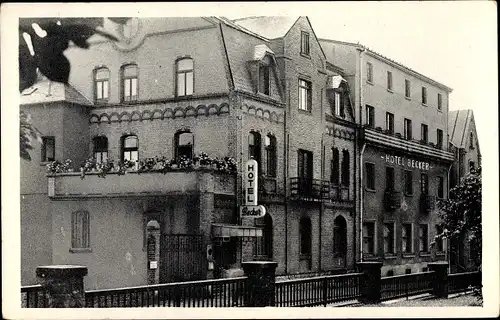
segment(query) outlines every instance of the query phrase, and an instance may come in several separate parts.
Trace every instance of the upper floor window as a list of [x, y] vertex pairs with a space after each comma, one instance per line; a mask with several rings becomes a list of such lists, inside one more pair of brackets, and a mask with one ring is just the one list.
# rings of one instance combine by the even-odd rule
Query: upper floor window
[[338, 117], [345, 118], [345, 112], [344, 105], [343, 96], [342, 92], [335, 92], [334, 95], [334, 101], [335, 115]]
[[404, 170], [404, 191], [405, 195], [412, 195], [413, 193], [413, 172], [409, 170]]
[[367, 62], [367, 81], [371, 83], [372, 81], [373, 83], [373, 65], [369, 62]]
[[122, 137], [122, 153], [121, 158], [122, 160], [137, 161], [138, 159], [138, 140], [137, 136], [133, 135], [128, 135], [130, 136], [126, 136]]
[[393, 87], [392, 82], [392, 72], [388, 71], [387, 72], [387, 90], [392, 91]]
[[411, 96], [411, 84], [409, 80], [407, 79], [405, 79], [405, 96], [406, 98], [410, 98]]
[[366, 188], [371, 190], [375, 190], [375, 164], [371, 163], [365, 163], [366, 179]]
[[304, 80], [299, 79], [299, 109], [301, 110], [310, 111], [311, 109], [312, 101], [311, 86], [311, 82]]
[[444, 178], [442, 176], [438, 176], [437, 178], [438, 186], [438, 198], [443, 198], [444, 196]]
[[108, 68], [103, 67], [94, 70], [94, 97], [97, 102], [102, 102], [106, 101], [109, 97], [109, 81], [110, 73]]
[[395, 189], [395, 172], [394, 168], [390, 167], [386, 167], [386, 190], [390, 190], [391, 191]]
[[332, 154], [331, 171], [330, 182], [334, 185], [338, 185], [340, 180], [339, 178], [340, 174], [339, 167], [339, 151], [336, 147], [332, 149]]
[[259, 66], [259, 92], [264, 94], [266, 95], [270, 95], [270, 67], [266, 65], [263, 65]]
[[423, 105], [427, 104], [427, 91], [426, 87], [422, 87], [422, 104], [425, 104]]
[[277, 158], [276, 143], [276, 138], [272, 135], [270, 134], [266, 136], [266, 141], [267, 171], [267, 176], [272, 177], [276, 177]]
[[306, 256], [310, 256], [311, 254], [312, 245], [311, 236], [311, 222], [310, 218], [306, 217], [300, 219], [299, 232], [300, 250], [300, 254]]
[[108, 155], [108, 141], [107, 137], [101, 136], [93, 138], [93, 156], [96, 160], [99, 163], [107, 161]]
[[177, 88], [176, 93], [177, 96], [185, 96], [192, 95], [194, 91], [194, 81], [193, 60], [190, 58], [184, 58], [176, 61], [176, 66], [177, 80], [176, 84]]
[[310, 188], [310, 182], [313, 177], [313, 153], [310, 151], [299, 149], [298, 152], [298, 176], [307, 184], [303, 187], [307, 189], [303, 189], [305, 190], [309, 190], [306, 188]]
[[349, 151], [343, 149], [342, 154], [342, 175], [341, 182], [342, 186], [349, 186], [350, 184], [350, 173], [349, 175], [350, 168], [350, 164]]
[[85, 211], [77, 211], [72, 213], [71, 224], [72, 227], [71, 232], [71, 248], [79, 249], [90, 248], [90, 229], [89, 212]]
[[261, 135], [257, 132], [253, 131], [249, 133], [248, 145], [249, 149], [249, 158], [253, 158], [258, 164], [258, 169], [260, 173], [261, 155]]
[[138, 69], [137, 65], [127, 65], [122, 67], [122, 101], [136, 101], [138, 98]]
[[54, 161], [55, 159], [55, 137], [51, 136], [46, 136], [48, 137], [42, 137], [41, 162], [45, 162], [50, 161]]
[[442, 96], [439, 92], [437, 95], [437, 104], [438, 110], [442, 110]]
[[187, 159], [192, 159], [193, 155], [193, 151], [194, 137], [192, 133], [188, 131], [180, 131], [175, 134], [175, 155], [176, 159], [180, 159], [182, 157], [189, 158]]
[[387, 112], [386, 115], [386, 131], [391, 134], [394, 133], [394, 114]]
[[404, 138], [408, 140], [411, 140], [412, 138], [412, 122], [410, 119], [406, 119], [405, 117], [404, 122]]
[[425, 143], [428, 143], [428, 126], [426, 124], [422, 124], [421, 127], [421, 141]]
[[438, 148], [441, 149], [443, 146], [443, 131], [441, 129], [437, 129], [437, 143], [436, 143]]
[[366, 108], [366, 123], [367, 127], [372, 128], [376, 127], [375, 126], [375, 114], [374, 107], [369, 105], [367, 105]]
[[310, 48], [309, 37], [309, 33], [302, 31], [301, 34], [301, 54], [308, 55], [310, 54]]
[[474, 149], [474, 136], [472, 132], [471, 132], [469, 137], [470, 143], [469, 141], [470, 146], [469, 144], [469, 149], [472, 149], [470, 150]]

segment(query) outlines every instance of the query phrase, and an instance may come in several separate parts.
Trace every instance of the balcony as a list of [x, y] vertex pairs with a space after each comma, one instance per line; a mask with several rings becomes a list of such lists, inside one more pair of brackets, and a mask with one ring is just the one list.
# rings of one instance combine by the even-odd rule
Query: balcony
[[392, 212], [401, 207], [401, 192], [392, 190], [386, 190], [384, 196], [384, 204], [386, 211]]
[[420, 198], [420, 208], [422, 213], [428, 213], [434, 210], [435, 209], [436, 199], [434, 196], [430, 196], [428, 195], [422, 194]]
[[348, 203], [353, 201], [350, 198], [350, 191], [348, 186], [329, 185], [329, 197], [332, 202]]
[[235, 174], [203, 170], [180, 170], [168, 172], [164, 174], [160, 172], [152, 172], [138, 173], [134, 171], [121, 175], [114, 173], [109, 173], [103, 178], [99, 177], [96, 173], [87, 173], [83, 180], [79, 173], [65, 173], [52, 175], [48, 177], [48, 196], [55, 199], [62, 198], [110, 197], [161, 195], [172, 195], [185, 193], [206, 192], [233, 195], [235, 190]]
[[451, 162], [454, 161], [454, 157], [453, 153], [443, 150], [432, 143], [428, 143], [421, 141], [405, 139], [400, 133], [392, 133], [383, 130], [379, 127], [375, 128], [376, 129], [364, 126], [364, 136], [366, 141], [389, 147], [392, 149], [398, 149], [402, 151], [417, 153], [443, 160]]
[[310, 179], [304, 178], [294, 177], [290, 179], [291, 197], [299, 200], [306, 201], [319, 202], [329, 197], [329, 182], [316, 179]]

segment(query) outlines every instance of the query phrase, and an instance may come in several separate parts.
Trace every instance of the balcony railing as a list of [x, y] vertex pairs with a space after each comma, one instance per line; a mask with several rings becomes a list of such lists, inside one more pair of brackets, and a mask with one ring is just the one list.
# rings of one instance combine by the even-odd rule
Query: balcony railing
[[433, 196], [431, 196], [423, 194], [420, 198], [420, 204], [421, 212], [424, 213], [428, 213], [435, 209], [436, 198]]
[[312, 179], [304, 178], [294, 177], [290, 178], [290, 182], [291, 196], [298, 199], [308, 201], [321, 201], [327, 198], [329, 193], [329, 182], [316, 179]]
[[393, 211], [397, 209], [401, 206], [401, 192], [393, 190], [386, 190], [384, 196], [384, 201], [385, 209], [388, 211]]

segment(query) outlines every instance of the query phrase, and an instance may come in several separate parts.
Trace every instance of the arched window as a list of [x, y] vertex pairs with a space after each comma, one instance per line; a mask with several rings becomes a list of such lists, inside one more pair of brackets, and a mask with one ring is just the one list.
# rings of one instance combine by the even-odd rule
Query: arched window
[[177, 60], [176, 67], [176, 75], [177, 73], [176, 84], [177, 88], [176, 93], [177, 96], [185, 96], [192, 95], [194, 91], [194, 79], [193, 60], [190, 58], [185, 58]]
[[108, 156], [108, 141], [107, 137], [103, 136], [98, 136], [100, 137], [95, 137], [93, 140], [93, 156], [97, 161], [99, 163], [104, 162], [107, 160]]
[[300, 249], [300, 255], [303, 256], [311, 256], [312, 243], [311, 238], [311, 222], [310, 218], [306, 217], [304, 217], [300, 219], [299, 229]]
[[137, 136], [133, 135], [128, 135], [130, 136], [126, 136], [122, 137], [122, 149], [121, 160], [137, 161], [138, 159], [138, 140]]
[[261, 137], [259, 133], [253, 131], [249, 133], [248, 146], [249, 144], [249, 158], [252, 158], [257, 161], [258, 165], [258, 170], [260, 173], [261, 167]]
[[97, 102], [104, 102], [108, 100], [109, 96], [109, 82], [110, 74], [109, 69], [105, 67], [101, 67], [94, 70], [94, 97]]
[[255, 226], [263, 229], [263, 236], [256, 239], [255, 254], [256, 256], [264, 258], [271, 259], [273, 255], [273, 222], [272, 218], [268, 213], [264, 217], [255, 219]]
[[345, 257], [347, 250], [347, 225], [346, 221], [342, 216], [338, 216], [334, 221], [333, 246], [334, 257]]
[[341, 182], [342, 186], [349, 186], [350, 182], [349, 172], [350, 170], [350, 165], [349, 161], [350, 161], [349, 157], [349, 153], [347, 150], [343, 150], [342, 153], [342, 180]]
[[193, 159], [193, 151], [194, 137], [192, 133], [188, 131], [181, 131], [176, 133], [175, 138], [175, 159], [179, 159], [184, 156], [185, 157], [189, 159]]
[[333, 148], [332, 151], [331, 171], [330, 182], [334, 185], [338, 186], [339, 184], [339, 177], [340, 173], [339, 168], [339, 151], [337, 148]]
[[122, 67], [121, 71], [122, 77], [122, 101], [136, 101], [138, 98], [138, 67], [134, 64], [129, 64], [131, 65], [126, 65]]
[[276, 177], [277, 165], [276, 157], [277, 153], [276, 148], [276, 139], [273, 135], [269, 134], [266, 137], [266, 152], [267, 160], [266, 158], [267, 164], [267, 176], [272, 177]]

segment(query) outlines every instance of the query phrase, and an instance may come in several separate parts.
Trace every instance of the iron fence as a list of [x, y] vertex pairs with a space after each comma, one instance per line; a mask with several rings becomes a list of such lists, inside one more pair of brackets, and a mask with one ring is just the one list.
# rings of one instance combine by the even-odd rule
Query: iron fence
[[38, 284], [38, 285], [25, 286], [21, 287], [21, 306], [24, 308], [43, 308], [47, 306], [47, 304], [44, 293], [42, 289], [42, 286]]
[[325, 306], [330, 303], [357, 299], [360, 295], [360, 279], [361, 273], [352, 273], [350, 274], [301, 279], [281, 281], [275, 283], [275, 303], [277, 307], [302, 307], [322, 305]]
[[381, 300], [387, 300], [405, 297], [408, 299], [409, 296], [432, 292], [432, 287], [434, 272], [430, 270], [430, 272], [417, 273], [413, 274], [385, 277], [381, 277]]
[[480, 287], [482, 280], [482, 275], [481, 271], [475, 271], [473, 272], [468, 272], [452, 274], [448, 274], [448, 293], [453, 293], [464, 292], [472, 289], [472, 287]]

